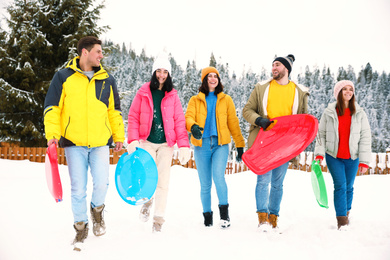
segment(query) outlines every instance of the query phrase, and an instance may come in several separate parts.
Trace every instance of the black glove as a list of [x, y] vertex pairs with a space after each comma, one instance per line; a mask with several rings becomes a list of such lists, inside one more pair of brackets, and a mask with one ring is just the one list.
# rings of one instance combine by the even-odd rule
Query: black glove
[[200, 132], [204, 129], [203, 128], [198, 126], [199, 125], [194, 124], [191, 128], [191, 132], [192, 134], [195, 139], [200, 140], [202, 137], [202, 132]]
[[267, 118], [258, 117], [255, 121], [255, 124], [259, 126], [265, 130], [266, 130], [266, 129], [270, 124], [274, 122], [275, 121], [271, 121]]
[[237, 149], [237, 153], [236, 160], [237, 162], [241, 162], [242, 160], [242, 156], [244, 152], [243, 149], [245, 148], [241, 147], [238, 147]]

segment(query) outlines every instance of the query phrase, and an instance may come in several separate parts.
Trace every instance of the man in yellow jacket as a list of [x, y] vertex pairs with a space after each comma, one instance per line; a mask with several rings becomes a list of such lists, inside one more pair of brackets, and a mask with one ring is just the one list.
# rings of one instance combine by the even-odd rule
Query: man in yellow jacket
[[55, 142], [65, 149], [71, 183], [71, 200], [74, 219], [74, 227], [76, 231], [76, 237], [73, 243], [82, 243], [88, 235], [88, 222], [86, 198], [88, 165], [91, 169], [91, 174], [93, 178], [93, 191], [90, 205], [91, 217], [93, 224], [93, 233], [97, 236], [105, 234], [105, 225], [103, 217], [104, 203], [109, 183], [109, 146], [115, 141], [115, 151], [120, 151], [123, 145], [124, 137], [124, 128], [120, 106], [120, 102], [115, 79], [103, 69], [100, 62], [103, 57], [101, 41], [94, 36], [88, 36], [79, 40], [77, 48], [79, 56], [71, 60], [65, 68], [55, 73], [45, 99], [44, 112], [45, 135], [48, 141], [48, 146]]
[[[290, 81], [289, 77], [295, 57], [291, 54], [285, 57], [276, 57], [272, 64], [272, 72], [273, 78], [261, 83], [258, 83], [251, 94], [249, 99], [243, 110], [243, 117], [251, 124], [249, 132], [248, 143], [248, 148], [250, 148], [255, 140], [260, 128], [266, 129], [272, 123], [269, 119], [277, 117], [295, 114], [304, 114], [308, 112], [308, 88]], [[265, 231], [270, 227], [277, 228], [277, 221], [279, 214], [280, 206], [283, 194], [283, 183], [288, 167], [288, 161], [286, 163], [262, 175], [257, 175], [256, 198], [256, 203], [260, 229]]]

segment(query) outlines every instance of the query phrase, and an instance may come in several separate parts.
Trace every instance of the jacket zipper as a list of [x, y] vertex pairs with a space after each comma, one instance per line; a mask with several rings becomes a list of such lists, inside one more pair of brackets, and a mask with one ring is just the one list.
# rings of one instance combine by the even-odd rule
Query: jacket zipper
[[107, 123], [107, 119], [108, 120], [106, 116], [105, 124], [111, 136], [112, 134], [112, 133]]
[[105, 86], [105, 81], [103, 81], [103, 83], [102, 88], [100, 93], [99, 100], [101, 100], [102, 93], [105, 87], [104, 84]]
[[64, 136], [65, 139], [66, 137], [66, 133], [68, 128], [70, 124], [70, 116], [68, 122], [68, 123], [65, 129]]

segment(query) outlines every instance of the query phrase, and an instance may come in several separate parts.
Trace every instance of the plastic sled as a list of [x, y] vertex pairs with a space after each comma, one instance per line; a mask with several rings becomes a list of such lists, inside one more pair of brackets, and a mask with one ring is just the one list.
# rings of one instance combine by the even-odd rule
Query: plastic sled
[[318, 203], [321, 207], [328, 208], [328, 203], [327, 192], [324, 180], [322, 170], [321, 172], [321, 167], [318, 162], [318, 161], [314, 160], [312, 163], [311, 168], [311, 180], [314, 194]]
[[275, 122], [274, 127], [266, 131], [261, 128], [251, 148], [249, 149], [243, 154], [242, 159], [251, 171], [258, 175], [264, 174], [271, 170], [280, 166], [297, 156], [313, 141], [317, 133], [318, 127], [318, 121], [314, 116], [307, 114], [298, 114], [296, 115], [284, 116], [271, 119]]
[[156, 190], [158, 179], [158, 173], [156, 163], [150, 154], [144, 149], [137, 147], [135, 151], [131, 154], [125, 153], [121, 156], [117, 164], [115, 172], [115, 180], [116, 188], [121, 198], [127, 203], [133, 205], [141, 205], [150, 200]]
[[45, 158], [45, 168], [47, 184], [50, 192], [54, 198], [56, 202], [58, 202], [62, 201], [62, 196], [63, 194], [61, 181], [59, 173], [58, 167], [57, 148], [55, 143], [53, 143], [47, 148]]

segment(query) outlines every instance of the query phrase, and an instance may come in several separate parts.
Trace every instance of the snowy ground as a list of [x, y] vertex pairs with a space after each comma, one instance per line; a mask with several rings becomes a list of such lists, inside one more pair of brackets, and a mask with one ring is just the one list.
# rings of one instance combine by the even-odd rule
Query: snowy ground
[[110, 167], [111, 182], [107, 196], [105, 218], [108, 232], [103, 237], [95, 237], [91, 230], [82, 252], [75, 252], [70, 244], [74, 237], [73, 222], [70, 204], [70, 192], [69, 179], [66, 166], [59, 166], [64, 192], [64, 200], [57, 204], [51, 196], [46, 185], [44, 164], [25, 161], [0, 160], [0, 260], [29, 259], [195, 259], [324, 259], [390, 259], [390, 175], [375, 175], [357, 177], [355, 185], [355, 195], [349, 230], [345, 232], [337, 231], [336, 225], [332, 191], [332, 180], [329, 174], [325, 174], [325, 179], [328, 189], [329, 209], [320, 208], [314, 198], [311, 186], [310, 173], [293, 170], [289, 170], [285, 180], [284, 197], [282, 202], [279, 223], [282, 234], [264, 233], [257, 231], [257, 219], [254, 194], [256, 176], [250, 172], [240, 173], [226, 177], [229, 189], [231, 228], [224, 230], [218, 228], [218, 201], [213, 190], [214, 227], [204, 228], [199, 192], [199, 183], [196, 170], [173, 166], [172, 171], [166, 219], [162, 233], [158, 234], [152, 233], [151, 222], [141, 223], [138, 217], [140, 206], [132, 206], [121, 200], [115, 188], [114, 178], [115, 166]]

